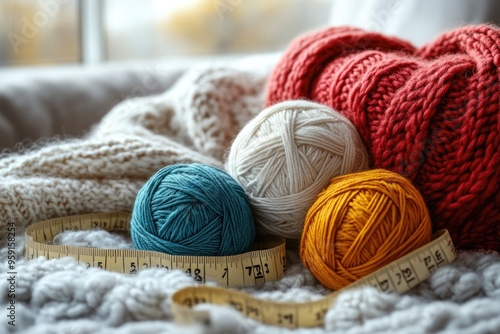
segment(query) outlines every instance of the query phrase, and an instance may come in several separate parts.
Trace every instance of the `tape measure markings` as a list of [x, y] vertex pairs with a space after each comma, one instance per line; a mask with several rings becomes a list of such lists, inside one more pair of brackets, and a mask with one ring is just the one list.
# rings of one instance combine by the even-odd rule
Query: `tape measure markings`
[[[287, 268], [284, 239], [275, 237], [255, 243], [253, 250], [247, 253], [231, 256], [210, 257], [202, 256], [175, 256], [158, 252], [124, 249], [101, 249], [49, 244], [56, 235], [67, 230], [87, 230], [99, 228], [112, 232], [129, 232], [130, 213], [121, 212], [115, 213], [81, 215], [52, 219], [34, 224], [26, 229], [26, 258], [44, 256], [50, 259], [70, 256], [90, 267], [97, 267], [117, 272], [135, 274], [150, 267], [163, 267], [169, 269], [181, 269], [200, 284], [210, 279], [221, 286], [232, 287], [240, 287], [260, 285], [282, 277]], [[404, 293], [429, 277], [434, 270], [453, 261], [456, 256], [452, 241], [447, 231], [443, 230], [438, 232], [430, 243], [410, 253], [350, 285], [319, 300], [305, 303], [279, 303], [256, 298], [239, 291], [204, 286], [190, 287], [179, 290], [172, 297], [172, 309], [177, 320], [182, 321], [208, 321], [209, 313], [191, 309], [195, 304], [206, 303], [228, 305], [249, 317], [265, 323], [292, 328], [321, 326], [325, 315], [338, 294], [345, 289], [366, 285], [371, 285], [380, 291]]]
[[230, 306], [248, 317], [268, 324], [292, 328], [303, 327], [314, 327], [323, 325], [326, 313], [338, 294], [344, 290], [365, 285], [370, 285], [383, 292], [391, 292], [404, 293], [429, 277], [436, 269], [453, 261], [456, 255], [449, 233], [444, 229], [435, 234], [434, 239], [429, 243], [367, 276], [362, 278], [341, 290], [336, 291], [320, 300], [303, 303], [282, 303], [259, 299], [239, 291], [203, 286], [183, 288], [172, 295], [172, 308], [175, 318], [181, 322], [201, 321], [206, 322], [210, 320], [208, 311], [193, 310], [192, 307], [201, 303], [210, 303]]
[[67, 230], [89, 230], [98, 228], [113, 232], [129, 232], [130, 213], [126, 212], [107, 213], [80, 215], [46, 220], [32, 225], [26, 230], [26, 248], [25, 257], [32, 258], [43, 256], [49, 259], [70, 256], [90, 267], [97, 267], [111, 271], [132, 274], [136, 274], [140, 271], [152, 267], [162, 267], [168, 269], [181, 269], [196, 281], [202, 283], [211, 280], [222, 286], [233, 287], [240, 287], [260, 285], [268, 281], [279, 279], [284, 275], [284, 268], [278, 265], [286, 255], [284, 238], [271, 237], [261, 240], [253, 245], [252, 251], [242, 254], [227, 256], [176, 256], [164, 253], [149, 251], [125, 249], [102, 249], [50, 244], [56, 235]]

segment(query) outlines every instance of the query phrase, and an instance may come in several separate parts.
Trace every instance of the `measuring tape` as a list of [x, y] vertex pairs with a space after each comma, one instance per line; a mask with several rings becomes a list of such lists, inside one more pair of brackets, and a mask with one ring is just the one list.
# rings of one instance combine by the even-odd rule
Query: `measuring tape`
[[260, 285], [283, 277], [286, 267], [286, 260], [285, 239], [278, 237], [267, 237], [254, 243], [250, 252], [232, 256], [179, 256], [153, 251], [126, 249], [101, 249], [51, 244], [55, 235], [67, 230], [81, 230], [102, 229], [112, 232], [129, 232], [130, 213], [124, 212], [115, 212], [72, 216], [46, 220], [34, 224], [28, 227], [25, 233], [26, 245], [25, 257], [29, 259], [42, 256], [48, 259], [70, 256], [90, 267], [96, 267], [119, 273], [136, 274], [140, 271], [150, 268], [180, 269], [197, 282], [204, 283], [209, 280], [226, 287], [246, 287]]
[[191, 309], [198, 304], [207, 303], [230, 306], [247, 317], [272, 325], [292, 328], [305, 327], [316, 327], [324, 325], [324, 316], [339, 293], [347, 289], [362, 286], [372, 286], [380, 291], [402, 293], [406, 292], [428, 278], [437, 268], [448, 264], [456, 258], [456, 253], [451, 239], [447, 230], [442, 230], [437, 232], [431, 242], [370, 274], [320, 300], [303, 303], [282, 303], [258, 299], [242, 292], [238, 291], [206, 286], [185, 288], [178, 291], [172, 297], [173, 303], [172, 310], [176, 320], [185, 323], [200, 322], [209, 323], [210, 319], [208, 311]]
[[[267, 237], [254, 244], [253, 251], [233, 256], [177, 256], [159, 252], [127, 249], [101, 249], [51, 244], [55, 235], [67, 230], [79, 230], [102, 229], [112, 232], [129, 232], [130, 212], [115, 212], [72, 216], [41, 221], [28, 227], [25, 233], [26, 239], [26, 251], [25, 255], [28, 259], [43, 256], [49, 259], [70, 256], [90, 267], [96, 267], [120, 273], [136, 274], [140, 271], [153, 267], [183, 270], [197, 282], [203, 283], [209, 280], [216, 282], [219, 286], [232, 287], [247, 287], [259, 285], [282, 278], [286, 270], [285, 238], [275, 237]], [[442, 230], [437, 232], [431, 242], [346, 287], [331, 294], [321, 300], [303, 303], [284, 303], [262, 300], [239, 291], [215, 287], [200, 286], [181, 289], [172, 296], [172, 310], [176, 320], [180, 322], [209, 322], [209, 312], [192, 309], [196, 304], [209, 303], [230, 306], [248, 317], [267, 324], [291, 328], [323, 326], [325, 313], [339, 293], [346, 289], [367, 285], [371, 285], [380, 291], [402, 293], [406, 292], [428, 278], [434, 270], [450, 263], [455, 259], [456, 253], [448, 231]]]

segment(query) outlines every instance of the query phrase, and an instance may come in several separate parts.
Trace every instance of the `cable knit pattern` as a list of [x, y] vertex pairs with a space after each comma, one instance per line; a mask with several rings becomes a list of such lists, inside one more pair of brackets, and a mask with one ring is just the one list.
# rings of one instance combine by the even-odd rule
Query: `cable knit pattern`
[[[199, 306], [210, 310], [211, 324], [184, 326], [173, 323], [170, 298], [177, 289], [197, 284], [180, 270], [151, 269], [135, 275], [126, 275], [80, 266], [71, 258], [26, 260], [19, 258], [16, 262], [16, 328], [8, 326], [5, 315], [0, 323], [0, 333], [13, 331], [31, 334], [60, 333], [98, 334], [159, 333], [362, 333], [500, 333], [500, 255], [477, 253], [462, 253], [452, 265], [437, 270], [430, 279], [404, 296], [388, 295], [369, 288], [343, 292], [327, 313], [325, 327], [294, 331], [261, 324], [244, 318], [233, 310], [212, 305]], [[47, 146], [5, 156], [0, 159], [0, 213], [1, 241], [0, 308], [5, 310], [9, 301], [7, 294], [5, 232], [6, 223], [12, 221], [16, 226], [17, 255], [22, 255], [24, 246], [23, 229], [33, 222], [51, 217], [101, 211], [130, 210], [140, 186], [162, 166], [178, 162], [200, 162], [222, 167], [222, 158], [232, 138], [247, 121], [263, 107], [264, 75], [228, 67], [201, 67], [191, 70], [170, 90], [158, 96], [125, 101], [110, 112], [88, 136], [82, 139], [55, 142]], [[289, 266], [285, 277], [260, 287], [243, 289], [256, 296], [272, 300], [298, 302], [318, 299], [329, 293], [300, 262], [298, 254], [290, 251], [288, 255]], [[66, 231], [56, 238], [55, 243], [104, 248], [131, 248], [130, 237], [102, 231]]]
[[373, 167], [389, 169], [410, 178], [422, 193], [430, 210], [435, 228], [448, 228], [457, 246], [465, 249], [480, 248], [500, 250], [500, 92], [500, 29], [488, 26], [471, 26], [457, 29], [444, 34], [433, 42], [419, 49], [399, 39], [348, 27], [331, 28], [299, 37], [290, 46], [274, 70], [268, 83], [267, 104], [289, 99], [306, 98], [325, 104], [341, 112], [351, 120], [361, 135], [372, 157]]

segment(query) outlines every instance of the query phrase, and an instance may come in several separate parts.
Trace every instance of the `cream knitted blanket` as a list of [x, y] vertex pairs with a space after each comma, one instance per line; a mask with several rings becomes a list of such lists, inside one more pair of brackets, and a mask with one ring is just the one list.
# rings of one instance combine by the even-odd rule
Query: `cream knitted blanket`
[[[26, 261], [22, 258], [24, 247], [23, 233], [27, 225], [46, 218], [93, 212], [131, 210], [138, 190], [147, 179], [163, 166], [176, 163], [200, 162], [223, 168], [224, 156], [233, 138], [247, 121], [262, 109], [266, 69], [249, 71], [232, 66], [211, 66], [196, 67], [185, 74], [172, 89], [160, 95], [126, 101], [116, 107], [84, 138], [55, 142], [19, 153], [6, 154], [0, 160], [0, 228], [2, 276], [0, 280], [1, 332], [52, 333], [284, 333], [289, 331], [245, 319], [230, 309], [206, 305], [211, 312], [211, 322], [207, 325], [180, 326], [172, 321], [170, 297], [178, 288], [196, 284], [181, 272], [153, 269], [130, 276], [81, 267], [71, 258]], [[368, 288], [343, 292], [326, 315], [325, 328], [303, 329], [298, 332], [325, 333], [500, 333], [500, 255], [477, 253], [461, 253], [453, 264], [435, 272], [429, 280], [403, 296], [384, 294]], [[246, 289], [250, 294], [274, 300], [299, 302], [321, 298], [328, 293], [300, 263], [297, 254], [288, 252], [290, 266], [285, 278], [258, 288]], [[87, 232], [66, 232], [57, 238], [56, 243], [105, 248], [131, 248], [130, 239], [102, 231]], [[9, 297], [6, 234], [9, 223], [16, 228], [15, 298]], [[8, 310], [11, 300], [15, 300], [15, 326], [9, 325]]]

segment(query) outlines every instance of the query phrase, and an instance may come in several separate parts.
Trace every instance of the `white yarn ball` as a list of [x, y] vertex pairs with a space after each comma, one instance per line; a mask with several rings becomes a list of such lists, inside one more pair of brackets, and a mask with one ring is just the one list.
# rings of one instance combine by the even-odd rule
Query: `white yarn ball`
[[368, 169], [369, 158], [366, 149], [355, 127], [346, 117], [326, 106], [308, 101], [297, 100], [281, 102], [264, 110], [248, 123], [244, 127], [236, 137], [230, 149], [226, 163], [227, 171], [245, 190], [252, 206], [258, 229], [263, 232], [298, 240], [301, 236], [305, 215], [322, 189], [329, 185], [332, 177]]

